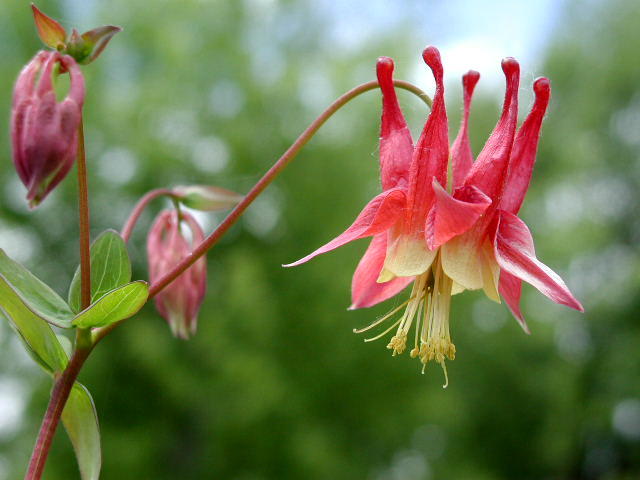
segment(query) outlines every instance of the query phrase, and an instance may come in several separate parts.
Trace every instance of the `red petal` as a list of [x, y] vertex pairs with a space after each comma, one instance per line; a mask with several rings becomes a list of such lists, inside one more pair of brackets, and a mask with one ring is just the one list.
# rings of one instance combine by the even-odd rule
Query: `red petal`
[[500, 268], [530, 284], [556, 303], [563, 304], [580, 311], [585, 311], [579, 301], [575, 299], [562, 279], [554, 272], [536, 258], [531, 234], [525, 223], [515, 215], [505, 211], [499, 211], [499, 222], [494, 243], [495, 256]]
[[394, 64], [392, 59], [387, 57], [379, 57], [377, 64], [377, 75], [383, 98], [381, 126], [380, 153], [381, 178], [383, 190], [385, 190], [406, 184], [413, 151], [413, 140], [399, 105], [393, 82], [393, 76]]
[[511, 312], [525, 332], [525, 333], [530, 334], [530, 332], [520, 308], [520, 302], [522, 285], [522, 281], [518, 278], [503, 270], [500, 274], [499, 285], [499, 292], [505, 301]]
[[454, 189], [462, 185], [473, 163], [473, 157], [468, 132], [468, 125], [471, 101], [474, 89], [480, 77], [478, 72], [471, 70], [463, 76], [463, 87], [464, 109], [462, 123], [458, 135], [454, 141], [451, 154], [453, 178], [453, 185]]
[[405, 193], [400, 189], [393, 189], [382, 193], [375, 197], [362, 211], [351, 226], [342, 234], [310, 254], [295, 262], [283, 266], [288, 267], [296, 266], [306, 262], [318, 255], [328, 252], [354, 240], [384, 232], [396, 223], [405, 207], [406, 203]]
[[473, 186], [464, 187], [456, 191], [453, 196], [446, 192], [442, 186], [434, 179], [433, 186], [435, 193], [436, 201], [427, 218], [425, 232], [427, 244], [430, 250], [434, 250], [452, 238], [469, 230], [482, 215], [492, 202], [490, 198]]
[[436, 90], [433, 101], [432, 109], [420, 138], [416, 146], [410, 170], [408, 193], [409, 231], [421, 231], [424, 227], [424, 221], [434, 201], [434, 196], [432, 188], [432, 178], [436, 178], [440, 184], [447, 185], [447, 166], [449, 154], [448, 126], [444, 98], [443, 71], [439, 51], [434, 47], [427, 47], [423, 53], [424, 60], [431, 69], [436, 80]]
[[547, 78], [538, 78], [534, 84], [536, 99], [531, 111], [517, 133], [509, 163], [509, 172], [504, 191], [501, 199], [500, 208], [516, 215], [520, 209], [529, 185], [536, 156], [541, 126], [550, 98], [550, 84]]
[[352, 282], [352, 304], [349, 308], [350, 310], [354, 309], [370, 307], [390, 298], [398, 293], [414, 280], [414, 277], [398, 277], [386, 283], [376, 283], [383, 266], [385, 258], [387, 246], [387, 234], [380, 234], [375, 236], [364, 255], [360, 261], [355, 271]]
[[499, 121], [473, 165], [465, 181], [465, 185], [474, 185], [495, 201], [500, 195], [503, 187], [516, 128], [518, 105], [517, 97], [519, 85], [519, 65], [515, 59], [507, 58], [502, 61], [502, 66], [506, 79], [506, 92], [502, 115]]

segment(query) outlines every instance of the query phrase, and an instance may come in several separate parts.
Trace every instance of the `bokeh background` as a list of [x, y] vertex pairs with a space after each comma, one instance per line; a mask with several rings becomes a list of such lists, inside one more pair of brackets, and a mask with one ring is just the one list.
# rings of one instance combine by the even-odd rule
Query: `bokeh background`
[[[397, 299], [370, 310], [348, 312], [350, 277], [367, 242], [355, 243], [293, 270], [280, 268], [340, 233], [378, 190], [377, 160], [380, 96], [370, 91], [336, 115], [208, 256], [210, 281], [197, 336], [188, 342], [175, 340], [151, 305], [104, 340], [79, 377], [93, 394], [103, 431], [103, 479], [360, 479], [383, 480], [462, 479], [640, 479], [640, 262], [639, 258], [640, 114], [640, 4], [635, 0], [499, 1], [267, 0], [41, 1], [37, 4], [68, 27], [85, 30], [107, 22], [125, 27], [98, 62], [85, 69], [89, 91], [85, 112], [90, 174], [93, 237], [106, 228], [119, 228], [140, 194], [159, 186], [207, 182], [245, 192], [336, 95], [373, 77], [378, 55], [395, 57], [398, 75], [432, 92], [433, 82], [419, 55], [427, 43], [441, 47], [446, 73], [448, 107], [454, 135], [460, 116], [460, 74], [472, 67], [483, 74], [472, 112], [472, 140], [476, 154], [497, 120], [503, 94], [500, 58], [515, 55], [522, 63], [521, 116], [530, 104], [532, 79], [543, 74], [552, 79], [553, 96], [531, 189], [521, 215], [532, 228], [540, 258], [561, 274], [587, 308], [583, 315], [555, 305], [527, 285], [523, 304], [533, 335], [525, 336], [506, 309], [471, 291], [453, 299], [452, 336], [460, 353], [448, 366], [451, 383], [445, 391], [437, 365], [420, 375], [419, 363], [404, 356], [392, 359], [383, 342], [366, 344], [352, 332], [399, 303]], [[26, 0], [0, 2], [0, 158], [0, 246], [64, 295], [77, 264], [75, 182], [71, 175], [35, 212], [26, 210], [23, 188], [13, 170], [7, 133], [12, 84], [20, 68], [40, 49]], [[28, 358], [10, 327], [0, 323], [0, 479], [21, 479], [48, 399], [50, 379]], [[78, 479], [73, 451], [62, 429], [56, 435], [45, 479]], [[146, 278], [145, 235], [161, 200], [144, 215], [130, 245], [137, 278]], [[416, 136], [428, 113], [419, 100], [402, 91], [400, 100]], [[208, 231], [223, 217], [200, 216]]]

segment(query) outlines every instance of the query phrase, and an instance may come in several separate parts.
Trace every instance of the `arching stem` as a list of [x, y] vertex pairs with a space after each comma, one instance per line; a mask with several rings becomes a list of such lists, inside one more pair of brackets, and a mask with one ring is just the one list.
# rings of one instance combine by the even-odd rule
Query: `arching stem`
[[172, 197], [174, 196], [172, 191], [168, 189], [155, 189], [144, 195], [138, 202], [134, 208], [122, 229], [121, 235], [125, 242], [129, 240], [133, 230], [140, 216], [149, 203], [158, 197], [165, 196]]
[[[218, 242], [221, 237], [231, 228], [244, 212], [268, 185], [282, 172], [326, 121], [343, 106], [363, 93], [379, 88], [378, 81], [370, 81], [351, 89], [336, 100], [318, 117], [310, 124], [307, 128], [252, 188], [215, 230], [186, 257], [176, 266], [150, 286], [149, 300], [156, 295], [192, 265]], [[416, 86], [408, 82], [400, 80], [394, 80], [394, 85], [417, 95], [427, 106], [431, 107], [432, 101], [428, 95]], [[118, 322], [94, 331], [94, 345], [122, 322]]]

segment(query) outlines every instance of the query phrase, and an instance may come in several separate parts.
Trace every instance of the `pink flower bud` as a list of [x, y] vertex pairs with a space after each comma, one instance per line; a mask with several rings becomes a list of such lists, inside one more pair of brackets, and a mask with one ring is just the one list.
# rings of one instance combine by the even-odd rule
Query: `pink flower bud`
[[[11, 129], [13, 160], [16, 169], [27, 190], [27, 199], [31, 208], [36, 206], [61, 182], [73, 165], [77, 151], [78, 137], [78, 129], [80, 124], [85, 93], [84, 80], [77, 63], [70, 57], [57, 52], [41, 51], [24, 67], [15, 84], [11, 117]], [[71, 83], [67, 96], [61, 102], [57, 100], [53, 85], [53, 76], [60, 72], [69, 71]], [[53, 68], [59, 64], [58, 70]]]
[[[165, 210], [159, 214], [149, 233], [147, 241], [147, 248], [150, 279], [152, 283], [168, 272], [193, 251], [194, 247], [203, 241], [204, 235], [201, 228], [192, 216], [184, 212], [179, 213], [175, 210]], [[160, 314], [168, 321], [173, 333], [177, 337], [187, 339], [196, 332], [197, 322], [197, 316], [205, 295], [206, 287], [206, 260], [203, 256], [155, 297], [156, 306]], [[186, 238], [182, 229], [185, 225], [190, 232], [190, 238]]]

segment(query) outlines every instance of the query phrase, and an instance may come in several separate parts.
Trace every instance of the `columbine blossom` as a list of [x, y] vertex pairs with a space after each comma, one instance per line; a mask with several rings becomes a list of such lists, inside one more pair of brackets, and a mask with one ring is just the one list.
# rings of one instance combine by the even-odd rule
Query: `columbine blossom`
[[[192, 252], [194, 247], [201, 243], [204, 238], [204, 233], [195, 219], [187, 213], [174, 210], [165, 210], [159, 214], [148, 235], [147, 248], [150, 277], [152, 283], [169, 271]], [[197, 316], [206, 293], [206, 259], [204, 255], [155, 297], [156, 308], [169, 324], [174, 335], [181, 338], [186, 339], [195, 334], [197, 326]], [[190, 239], [187, 238], [182, 230], [183, 226], [190, 230]]]
[[[383, 317], [358, 332], [364, 332], [391, 319], [404, 307], [404, 312], [382, 333], [368, 340], [374, 340], [396, 329], [388, 345], [395, 355], [405, 351], [410, 331], [414, 326], [415, 334], [411, 356], [418, 357], [424, 366], [433, 359], [442, 366], [446, 377], [445, 359], [454, 360], [456, 350], [449, 333], [450, 296], [465, 289], [483, 288], [489, 297], [499, 302], [499, 291], [519, 321], [525, 325], [519, 307], [521, 280], [529, 282], [554, 301], [581, 310], [581, 306], [558, 276], [536, 259], [528, 229], [516, 216], [528, 187], [536, 152], [540, 128], [549, 98], [549, 81], [543, 78], [535, 82], [536, 100], [533, 109], [516, 136], [519, 65], [513, 58], [504, 59], [502, 66], [508, 82], [502, 116], [482, 151], [474, 163], [468, 136], [468, 123], [472, 93], [480, 75], [472, 70], [463, 77], [464, 95], [464, 112], [462, 126], [450, 152], [447, 119], [444, 101], [443, 71], [438, 49], [429, 46], [423, 53], [423, 58], [434, 74], [436, 86], [432, 110], [415, 147], [392, 85], [393, 61], [385, 57], [378, 59], [377, 74], [383, 97], [380, 149], [381, 180], [383, 192], [372, 200], [343, 234], [290, 266], [298, 265], [356, 239], [372, 236], [372, 242], [353, 275], [351, 308], [369, 307], [395, 295], [412, 282], [413, 286], [409, 299]], [[449, 157], [452, 163], [452, 180], [447, 179]]]
[[[84, 79], [76, 62], [72, 57], [49, 51], [40, 51], [24, 68], [17, 79], [14, 91], [11, 118], [11, 130], [13, 161], [21, 180], [28, 190], [27, 199], [31, 207], [37, 206], [67, 175], [74, 163], [78, 144], [78, 129], [80, 124], [85, 93]], [[58, 103], [52, 79], [59, 74], [59, 70], [68, 71], [72, 80], [68, 96]]]

